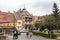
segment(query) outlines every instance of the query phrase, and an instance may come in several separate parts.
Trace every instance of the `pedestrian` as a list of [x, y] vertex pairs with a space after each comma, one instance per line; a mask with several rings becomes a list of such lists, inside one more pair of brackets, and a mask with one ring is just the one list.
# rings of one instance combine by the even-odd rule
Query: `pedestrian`
[[18, 37], [18, 30], [14, 30], [13, 34], [13, 38], [17, 39]]
[[28, 38], [29, 32], [26, 33], [27, 38]]
[[16, 40], [18, 37], [18, 30], [16, 30]]
[[32, 32], [29, 32], [30, 38], [32, 37]]
[[14, 29], [13, 33], [13, 37], [14, 39], [16, 35], [16, 31]]

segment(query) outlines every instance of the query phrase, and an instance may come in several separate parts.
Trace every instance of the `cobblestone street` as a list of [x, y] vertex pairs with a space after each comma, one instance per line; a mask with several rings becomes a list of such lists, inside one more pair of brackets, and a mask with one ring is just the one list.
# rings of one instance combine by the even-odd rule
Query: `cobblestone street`
[[44, 37], [38, 36], [32, 36], [32, 38], [31, 39], [26, 37], [25, 33], [21, 33], [23, 34], [19, 35], [18, 39], [13, 39], [13, 36], [8, 36], [7, 40], [50, 40], [45, 38]]

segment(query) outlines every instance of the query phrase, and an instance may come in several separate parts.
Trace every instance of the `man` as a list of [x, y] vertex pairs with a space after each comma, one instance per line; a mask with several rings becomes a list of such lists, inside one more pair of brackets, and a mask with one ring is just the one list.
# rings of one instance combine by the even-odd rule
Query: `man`
[[17, 40], [18, 36], [18, 30], [15, 29], [13, 32], [13, 38], [16, 38]]

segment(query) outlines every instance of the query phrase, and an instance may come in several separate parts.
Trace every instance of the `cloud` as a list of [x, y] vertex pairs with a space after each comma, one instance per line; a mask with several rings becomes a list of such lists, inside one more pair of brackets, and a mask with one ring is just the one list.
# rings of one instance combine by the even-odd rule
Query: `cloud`
[[44, 0], [40, 1], [42, 0], [38, 1], [40, 0], [37, 1], [32, 4], [30, 9], [32, 13], [33, 11], [34, 15], [39, 15], [37, 16], [41, 15], [39, 16], [51, 14], [52, 13], [53, 3], [56, 2], [59, 7], [60, 0], [59, 2], [59, 0], [55, 1], [57, 0], [50, 0], [42, 1]]
[[52, 13], [52, 11], [53, 3], [56, 2], [60, 8], [60, 0], [0, 0], [0, 10], [7, 11], [11, 10], [10, 11], [16, 10], [14, 11], [16, 11], [20, 9], [20, 8], [24, 8], [24, 4], [26, 8], [31, 14], [39, 16], [40, 14], [40, 16]]

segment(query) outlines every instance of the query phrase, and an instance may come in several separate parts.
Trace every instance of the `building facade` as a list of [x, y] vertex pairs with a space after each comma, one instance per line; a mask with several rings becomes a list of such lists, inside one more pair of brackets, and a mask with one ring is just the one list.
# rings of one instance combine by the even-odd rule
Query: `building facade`
[[22, 8], [24, 9], [21, 9], [16, 12], [14, 12], [16, 16], [18, 22], [18, 20], [21, 20], [22, 22], [22, 27], [20, 28], [24, 27], [23, 28], [27, 29], [31, 27], [32, 27], [33, 23], [33, 15], [30, 14], [26, 9], [27, 8]]
[[15, 22], [15, 26], [17, 30], [21, 30], [22, 28], [22, 20], [18, 20]]
[[33, 22], [41, 22], [45, 20], [45, 18], [43, 17], [37, 16], [33, 16]]
[[8, 31], [12, 31], [13, 27], [14, 27], [14, 23], [15, 19], [13, 13], [8, 12], [4, 12], [0, 11], [0, 29], [2, 29], [2, 33], [3, 32], [7, 33]]

